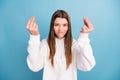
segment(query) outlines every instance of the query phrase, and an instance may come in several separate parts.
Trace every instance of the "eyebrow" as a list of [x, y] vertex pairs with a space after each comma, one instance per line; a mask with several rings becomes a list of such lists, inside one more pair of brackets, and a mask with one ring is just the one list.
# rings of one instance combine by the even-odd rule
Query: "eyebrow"
[[[56, 22], [57, 23], [54, 22], [54, 24], [60, 24]], [[63, 24], [67, 24], [69, 23], [65, 23]]]
[[63, 25], [68, 25], [68, 23], [64, 23]]

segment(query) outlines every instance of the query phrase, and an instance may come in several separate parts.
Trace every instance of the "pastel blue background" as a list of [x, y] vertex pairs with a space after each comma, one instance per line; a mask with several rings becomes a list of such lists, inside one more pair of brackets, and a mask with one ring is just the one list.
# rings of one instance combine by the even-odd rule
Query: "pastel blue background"
[[120, 80], [120, 50], [119, 48], [120, 44], [120, 36], [119, 32], [120, 26], [120, 1], [118, 0], [0, 0], [0, 80], [42, 80], [42, 71], [35, 73], [29, 70], [29, 69], [26, 63], [27, 52], [27, 48], [29, 36], [29, 34], [25, 27], [28, 19], [32, 16], [36, 16], [36, 21], [39, 26], [39, 30], [41, 34], [41, 39], [46, 38], [48, 35], [49, 30], [49, 26], [52, 14], [58, 9], [62, 9], [67, 11], [69, 14], [71, 18], [72, 26], [72, 33], [74, 38], [77, 39], [80, 30], [83, 24], [83, 17], [87, 17], [90, 19], [94, 26], [94, 31], [90, 34], [91, 44], [93, 48], [94, 55], [97, 63], [93, 70], [89, 72], [86, 72], [78, 71], [78, 80]]

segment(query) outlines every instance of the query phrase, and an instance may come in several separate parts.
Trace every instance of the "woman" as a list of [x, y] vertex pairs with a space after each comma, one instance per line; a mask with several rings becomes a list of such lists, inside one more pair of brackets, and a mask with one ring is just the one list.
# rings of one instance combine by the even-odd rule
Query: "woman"
[[93, 29], [93, 27], [90, 21], [86, 18], [84, 18], [84, 24], [81, 31], [77, 41], [72, 39], [71, 28], [71, 24], [69, 16], [64, 10], [57, 10], [53, 15], [51, 20], [50, 29], [50, 30], [48, 38], [41, 41], [40, 40], [40, 35], [38, 29], [38, 25], [34, 22], [35, 18], [36, 17], [31, 17], [28, 21], [26, 28], [30, 33], [30, 39], [28, 43], [28, 50], [27, 63], [30, 69], [31, 70], [35, 72], [36, 72], [44, 68], [43, 73], [43, 80], [77, 80], [77, 69], [79, 69], [83, 71], [90, 71], [95, 65], [95, 60], [93, 55], [92, 50], [88, 36], [88, 35]]

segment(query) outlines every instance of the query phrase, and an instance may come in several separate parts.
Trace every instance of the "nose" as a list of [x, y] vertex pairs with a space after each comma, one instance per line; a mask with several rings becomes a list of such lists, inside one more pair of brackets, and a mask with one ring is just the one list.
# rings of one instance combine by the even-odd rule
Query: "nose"
[[63, 29], [62, 26], [59, 26], [59, 32], [62, 32]]

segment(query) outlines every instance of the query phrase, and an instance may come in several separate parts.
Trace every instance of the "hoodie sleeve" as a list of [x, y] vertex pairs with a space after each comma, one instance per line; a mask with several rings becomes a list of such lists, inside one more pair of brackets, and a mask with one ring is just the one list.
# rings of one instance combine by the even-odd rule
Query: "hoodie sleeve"
[[36, 36], [30, 35], [30, 38], [28, 42], [28, 47], [27, 52], [28, 50], [27, 62], [29, 69], [33, 71], [34, 72], [36, 72], [42, 69], [44, 65], [44, 55], [47, 51], [45, 46], [44, 41], [40, 42], [40, 35]]
[[88, 37], [88, 33], [80, 33], [80, 34], [77, 41], [75, 41], [74, 46], [73, 50], [74, 49], [73, 53], [74, 51], [76, 55], [76, 61], [75, 59], [76, 63], [77, 68], [83, 71], [90, 71], [95, 65], [96, 64], [95, 59], [93, 55], [93, 53], [90, 43], [90, 39]]

